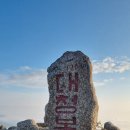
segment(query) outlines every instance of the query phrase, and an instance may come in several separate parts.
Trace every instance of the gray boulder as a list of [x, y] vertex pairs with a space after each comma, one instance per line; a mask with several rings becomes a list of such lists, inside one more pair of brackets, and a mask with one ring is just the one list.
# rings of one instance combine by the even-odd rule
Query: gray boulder
[[30, 119], [23, 121], [17, 123], [17, 130], [39, 130], [38, 126], [37, 125], [34, 120]]
[[8, 130], [17, 130], [17, 127], [15, 126], [11, 126], [13, 127], [9, 127]]
[[121, 130], [119, 128], [112, 123], [110, 122], [106, 122], [104, 125], [104, 129], [109, 130]]

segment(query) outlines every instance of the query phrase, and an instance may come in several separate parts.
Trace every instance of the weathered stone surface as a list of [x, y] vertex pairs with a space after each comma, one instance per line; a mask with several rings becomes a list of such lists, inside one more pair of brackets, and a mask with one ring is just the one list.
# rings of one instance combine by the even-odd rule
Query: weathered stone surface
[[15, 126], [11, 126], [13, 127], [9, 127], [8, 130], [17, 130], [17, 127]]
[[77, 52], [67, 52], [65, 53], [51, 65], [48, 69], [48, 74], [49, 94], [49, 102], [46, 106], [45, 111], [45, 122], [48, 126], [50, 130], [96, 130], [97, 117], [98, 113], [98, 106], [97, 99], [95, 94], [95, 90], [93, 86], [92, 77], [92, 66], [90, 61], [88, 57], [81, 52], [79, 51], [75, 51]]
[[39, 130], [49, 130], [48, 127], [39, 127]]
[[48, 127], [44, 124], [46, 123], [37, 123], [37, 124], [39, 128], [39, 130], [48, 130]]
[[46, 123], [36, 123], [38, 127], [48, 127], [44, 124]]
[[24, 121], [22, 121], [18, 123], [17, 124], [17, 130], [39, 130], [39, 129], [37, 125], [34, 120], [30, 119]]
[[104, 129], [109, 130], [121, 130], [119, 128], [112, 123], [110, 122], [106, 122], [104, 125]]

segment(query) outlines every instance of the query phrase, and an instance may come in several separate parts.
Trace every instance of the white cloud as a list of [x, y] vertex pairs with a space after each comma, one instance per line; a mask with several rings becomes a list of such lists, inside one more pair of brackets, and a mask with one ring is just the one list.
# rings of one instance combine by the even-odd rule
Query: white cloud
[[111, 78], [109, 79], [104, 79], [103, 82], [107, 83], [108, 82], [112, 82], [114, 80]]
[[0, 86], [12, 86], [23, 87], [38, 88], [47, 87], [47, 74], [46, 70], [40, 69], [34, 69], [30, 67], [26, 66], [24, 67], [20, 67], [19, 71], [11, 71], [7, 73], [8, 72], [4, 73], [1, 73], [0, 76]]
[[105, 79], [101, 81], [94, 81], [94, 86], [96, 87], [100, 87], [104, 86], [109, 83], [113, 81], [113, 79]]
[[[47, 81], [47, 73], [46, 69], [35, 69], [28, 66], [21, 66], [23, 67], [19, 67], [19, 69], [13, 70], [6, 72], [8, 71], [2, 72], [0, 72], [0, 87], [11, 86], [21, 87], [38, 88], [46, 87], [48, 86]], [[126, 71], [130, 70], [130, 59], [128, 57], [114, 58], [110, 57], [106, 57], [105, 59], [98, 61], [99, 60], [94, 60], [93, 63], [93, 72], [94, 74], [103, 73], [122, 73]], [[104, 81], [100, 82], [95, 82], [95, 85], [98, 86], [104, 86], [105, 83], [112, 81], [112, 79], [105, 79]]]
[[125, 80], [127, 78], [125, 77], [120, 77], [120, 80]]
[[105, 83], [104, 82], [94, 81], [94, 86], [96, 87], [100, 87], [105, 86]]
[[6, 115], [2, 114], [0, 114], [0, 118], [6, 117]]
[[114, 58], [110, 57], [106, 57], [105, 59], [99, 61], [95, 60], [93, 62], [93, 72], [94, 74], [103, 73], [122, 73], [126, 71], [130, 70], [130, 59], [128, 57]]
[[33, 69], [32, 68], [28, 66], [21, 66], [19, 69], [24, 71], [29, 70]]

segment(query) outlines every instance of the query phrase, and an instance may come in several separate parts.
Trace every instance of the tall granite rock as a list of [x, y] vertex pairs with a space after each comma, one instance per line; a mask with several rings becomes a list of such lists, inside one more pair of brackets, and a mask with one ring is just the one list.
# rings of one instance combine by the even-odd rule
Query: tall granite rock
[[81, 52], [80, 51], [70, 52], [67, 51], [48, 68], [48, 72], [49, 96], [49, 102], [46, 106], [45, 111], [45, 122], [48, 126], [50, 130], [96, 130], [96, 126], [98, 113], [98, 104], [97, 99], [95, 94], [95, 90], [93, 86], [92, 77], [92, 66], [90, 61], [88, 57]]

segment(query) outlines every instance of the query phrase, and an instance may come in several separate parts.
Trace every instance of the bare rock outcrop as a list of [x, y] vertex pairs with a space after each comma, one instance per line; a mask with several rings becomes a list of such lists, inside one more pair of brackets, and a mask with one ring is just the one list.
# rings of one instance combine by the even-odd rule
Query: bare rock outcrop
[[34, 120], [30, 119], [23, 121], [17, 123], [17, 130], [39, 130], [38, 126], [35, 122]]
[[96, 126], [98, 113], [98, 104], [92, 79], [92, 66], [89, 57], [88, 57], [80, 51], [77, 51], [73, 52], [66, 52], [58, 59], [48, 68], [48, 72], [49, 96], [49, 102], [46, 106], [45, 114], [45, 122], [48, 126], [50, 130], [59, 130], [63, 129], [68, 130], [96, 130]]

